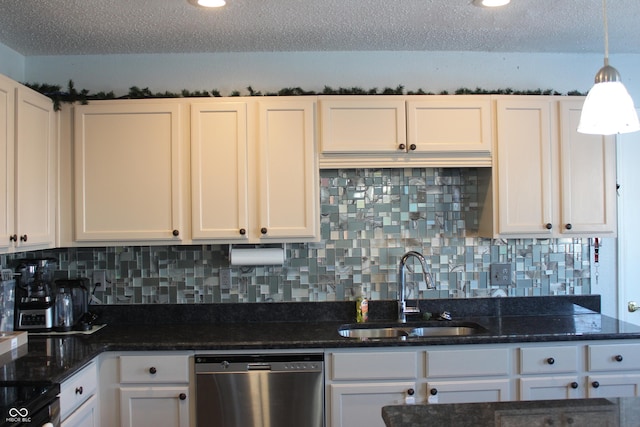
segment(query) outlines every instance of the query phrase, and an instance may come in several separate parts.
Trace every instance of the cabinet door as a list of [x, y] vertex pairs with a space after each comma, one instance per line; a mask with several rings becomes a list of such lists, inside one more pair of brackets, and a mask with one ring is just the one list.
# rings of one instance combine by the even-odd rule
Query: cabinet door
[[14, 245], [10, 237], [16, 233], [14, 226], [14, 207], [13, 203], [14, 195], [14, 142], [15, 134], [14, 129], [15, 121], [15, 92], [16, 84], [9, 79], [0, 76], [0, 253], [8, 251], [9, 248]]
[[511, 383], [509, 378], [504, 379], [481, 380], [459, 381], [429, 381], [427, 384], [427, 394], [429, 403], [463, 403], [511, 401]]
[[[405, 102], [403, 98], [384, 97], [378, 98], [369, 96], [359, 98], [355, 97], [337, 98], [320, 98], [321, 148], [321, 152], [325, 154], [336, 153], [361, 153], [365, 154], [406, 152], [406, 123]], [[401, 145], [405, 146], [400, 150]]]
[[16, 112], [17, 116], [15, 158], [15, 221], [18, 238], [17, 245], [23, 249], [50, 247], [55, 245], [55, 211], [56, 201], [55, 182], [56, 176], [55, 117], [51, 100], [25, 87], [19, 87], [16, 96]]
[[583, 101], [560, 101], [561, 138], [560, 143], [561, 153], [560, 160], [561, 190], [560, 233], [570, 235], [580, 234], [600, 235], [604, 237], [613, 236], [616, 232], [616, 160], [615, 137], [605, 137], [598, 135], [585, 135], [577, 132]]
[[610, 397], [636, 397], [640, 396], [640, 375], [636, 374], [626, 374], [612, 375], [605, 374], [601, 375], [593, 375], [588, 377], [587, 394], [587, 398]]
[[492, 148], [491, 129], [491, 105], [489, 97], [481, 96], [466, 97], [462, 96], [448, 97], [428, 96], [421, 99], [407, 101], [407, 115], [408, 143], [409, 148], [415, 145], [415, 152], [483, 152], [489, 154]]
[[575, 376], [565, 376], [561, 377], [556, 376], [552, 377], [545, 377], [523, 378], [519, 380], [519, 400], [537, 400], [560, 399], [585, 398], [586, 393], [583, 382]]
[[272, 239], [303, 238], [312, 239], [317, 237], [319, 228], [318, 187], [319, 174], [315, 154], [314, 100], [287, 101], [259, 101], [258, 168], [257, 180], [259, 215], [255, 232], [260, 239], [267, 240]]
[[218, 102], [220, 103], [192, 104], [191, 111], [192, 236], [195, 239], [247, 240], [249, 223], [248, 216], [248, 165], [247, 104], [242, 102]]
[[80, 241], [128, 242], [145, 241], [181, 241], [180, 189], [181, 169], [181, 130], [180, 107], [177, 103], [120, 103], [114, 104], [98, 102], [76, 107], [75, 114], [75, 240]]
[[553, 203], [555, 199], [552, 185], [556, 181], [552, 161], [551, 105], [549, 100], [505, 100], [497, 100], [497, 155], [498, 183], [498, 233], [505, 236], [514, 235], [549, 237], [553, 231]]
[[356, 426], [385, 427], [381, 414], [382, 406], [403, 404], [408, 390], [415, 389], [415, 382], [390, 382], [385, 383], [339, 384], [333, 384], [329, 386], [330, 400], [330, 409], [329, 422], [331, 427], [349, 427]]
[[96, 396], [94, 395], [61, 423], [61, 427], [98, 427], [99, 425], [98, 400]]
[[166, 426], [189, 427], [189, 409], [188, 386], [147, 387], [120, 387], [121, 427], [149, 427]]

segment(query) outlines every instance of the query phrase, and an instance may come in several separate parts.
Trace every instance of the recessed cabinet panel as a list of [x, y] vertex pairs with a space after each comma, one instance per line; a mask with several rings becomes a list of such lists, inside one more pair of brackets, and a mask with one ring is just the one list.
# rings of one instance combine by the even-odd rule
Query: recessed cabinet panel
[[232, 239], [241, 241], [248, 239], [248, 166], [247, 103], [222, 102], [221, 103], [191, 104], [191, 164], [192, 186], [192, 234], [194, 239]]
[[76, 241], [148, 241], [158, 240], [179, 241], [181, 221], [180, 214], [180, 181], [181, 170], [180, 157], [181, 131], [180, 108], [179, 104], [137, 103], [103, 104], [93, 103], [89, 105], [76, 107], [75, 119]]
[[553, 175], [551, 145], [551, 114], [550, 101], [497, 100], [497, 152], [499, 212], [498, 230], [500, 235], [550, 236], [554, 230], [552, 205], [555, 194], [552, 190]]
[[426, 385], [428, 398], [434, 403], [461, 403], [490, 402], [507, 401], [511, 399], [511, 383], [509, 378], [502, 379], [451, 381], [428, 381]]
[[407, 101], [408, 145], [415, 144], [418, 152], [481, 152], [490, 153], [492, 145], [491, 133], [491, 106], [489, 97], [479, 96], [468, 97], [460, 96], [453, 97], [436, 97], [421, 101]]
[[356, 100], [352, 97], [327, 99], [320, 99], [321, 129], [321, 152], [326, 153], [385, 153], [397, 151], [401, 144], [406, 144], [406, 122], [405, 103], [404, 99], [387, 97], [381, 98], [367, 96]]
[[523, 378], [519, 379], [519, 400], [538, 400], [561, 399], [584, 398], [586, 393], [585, 382], [577, 376], [543, 376], [545, 377]]
[[561, 216], [560, 233], [570, 235], [589, 233], [603, 237], [615, 234], [617, 228], [616, 221], [616, 160], [615, 137], [581, 134], [576, 131], [581, 116], [582, 101], [560, 101], [561, 135], [560, 143], [561, 151], [560, 174], [561, 178]]

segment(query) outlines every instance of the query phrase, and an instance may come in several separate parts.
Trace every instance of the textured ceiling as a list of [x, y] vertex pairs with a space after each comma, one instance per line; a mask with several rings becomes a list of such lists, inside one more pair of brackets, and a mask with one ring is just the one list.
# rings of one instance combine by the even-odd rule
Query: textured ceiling
[[[187, 0], [0, 0], [0, 42], [26, 56], [87, 54], [294, 51], [419, 50], [436, 51], [573, 52], [603, 52], [602, 4], [600, 0], [512, 0], [511, 5], [495, 10], [473, 7], [470, 0], [227, 0], [227, 6], [221, 9], [205, 10], [190, 5]], [[640, 12], [640, 0], [608, 0], [610, 53], [640, 53], [640, 25], [636, 22]]]

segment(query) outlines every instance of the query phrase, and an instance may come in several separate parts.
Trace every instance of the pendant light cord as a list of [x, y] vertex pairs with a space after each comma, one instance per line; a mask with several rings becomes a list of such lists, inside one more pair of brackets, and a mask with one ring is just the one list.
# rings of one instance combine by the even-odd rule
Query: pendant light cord
[[603, 9], [604, 31], [604, 35], [605, 51], [604, 64], [605, 66], [609, 65], [609, 57], [608, 28], [607, 11], [607, 7], [606, 0], [603, 0]]

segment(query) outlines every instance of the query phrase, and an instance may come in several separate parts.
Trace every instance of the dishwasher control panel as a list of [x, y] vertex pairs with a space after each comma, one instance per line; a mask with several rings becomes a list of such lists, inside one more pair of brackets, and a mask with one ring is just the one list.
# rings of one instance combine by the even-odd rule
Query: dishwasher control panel
[[222, 356], [200, 355], [195, 355], [195, 366], [196, 374], [223, 372], [237, 372], [260, 371], [283, 372], [323, 372], [323, 354], [269, 354], [267, 355], [226, 355]]

